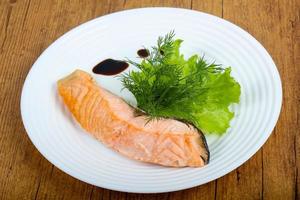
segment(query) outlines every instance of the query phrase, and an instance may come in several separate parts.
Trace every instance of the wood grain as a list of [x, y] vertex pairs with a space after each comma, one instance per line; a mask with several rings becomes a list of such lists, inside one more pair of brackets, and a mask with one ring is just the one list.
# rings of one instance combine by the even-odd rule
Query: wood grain
[[[255, 0], [251, 1], [239, 0], [90, 0], [83, 1], [37, 0], [0, 0], [0, 7], [0, 132], [0, 199], [144, 199], [296, 199], [300, 199], [300, 180], [299, 176], [300, 158], [300, 105], [300, 0], [277, 0], [273, 1], [265, 0]], [[204, 185], [186, 190], [171, 193], [155, 194], [132, 194], [107, 190], [87, 184], [73, 178], [59, 170], [44, 158], [31, 143], [24, 130], [20, 114], [20, 96], [23, 83], [28, 72], [34, 62], [44, 49], [65, 32], [82, 23], [99, 16], [116, 11], [132, 8], [158, 6], [180, 7], [207, 12], [226, 19], [242, 27], [256, 37], [266, 48], [272, 56], [278, 67], [282, 80], [284, 96], [281, 116], [273, 133], [261, 150], [255, 154], [252, 158], [240, 167], [222, 178]]]

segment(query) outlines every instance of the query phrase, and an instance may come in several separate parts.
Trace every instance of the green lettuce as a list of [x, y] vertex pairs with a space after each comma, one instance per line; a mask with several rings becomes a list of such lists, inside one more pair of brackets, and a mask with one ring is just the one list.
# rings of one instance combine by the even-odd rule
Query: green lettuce
[[136, 98], [138, 109], [148, 114], [150, 119], [157, 118], [174, 118], [192, 124], [205, 133], [215, 133], [220, 134], [225, 133], [230, 126], [230, 120], [234, 117], [234, 113], [228, 109], [232, 103], [238, 103], [241, 91], [239, 83], [231, 76], [231, 67], [224, 68], [214, 63], [207, 63], [204, 58], [197, 55], [193, 55], [186, 60], [180, 52], [180, 46], [184, 40], [173, 40], [174, 32], [171, 32], [164, 37], [159, 37], [157, 45], [150, 50], [146, 49], [151, 55], [138, 63], [129, 60], [127, 61], [137, 67], [138, 71], [132, 71], [122, 76], [122, 80], [124, 87], [131, 91]]

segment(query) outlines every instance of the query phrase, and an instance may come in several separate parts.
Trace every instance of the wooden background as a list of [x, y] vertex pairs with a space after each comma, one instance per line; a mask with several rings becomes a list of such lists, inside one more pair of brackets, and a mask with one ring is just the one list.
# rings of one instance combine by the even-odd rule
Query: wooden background
[[[7, 199], [160, 199], [270, 199], [300, 199], [300, 130], [300, 85], [300, 0], [142, 0], [78, 0], [74, 1], [46, 0], [0, 0], [0, 199]], [[246, 163], [231, 173], [217, 180], [195, 188], [171, 193], [157, 194], [132, 194], [112, 191], [100, 188], [84, 183], [69, 176], [55, 167], [39, 154], [25, 133], [20, 114], [20, 95], [23, 83], [29, 70], [42, 51], [56, 39], [70, 29], [93, 18], [117, 11], [126, 9], [150, 6], [163, 6], [180, 7], [208, 12], [228, 20], [242, 27], [256, 37], [266, 48], [274, 59], [282, 78], [284, 96], [282, 112], [278, 123], [272, 135], [262, 149]]]

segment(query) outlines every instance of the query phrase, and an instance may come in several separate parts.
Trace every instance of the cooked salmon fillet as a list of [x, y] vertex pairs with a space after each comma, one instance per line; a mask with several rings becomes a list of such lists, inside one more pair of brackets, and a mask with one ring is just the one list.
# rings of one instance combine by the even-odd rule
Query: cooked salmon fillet
[[193, 167], [201, 167], [208, 163], [209, 159], [209, 153], [205, 138], [201, 132], [192, 126], [177, 120], [171, 119], [148, 120], [146, 115], [136, 115], [136, 109], [129, 105], [121, 98], [111, 93], [98, 85], [88, 73], [80, 70], [77, 70], [68, 76], [58, 81], [58, 91], [65, 104], [82, 127], [88, 132], [107, 146], [124, 155], [130, 158], [146, 162], [153, 163], [165, 166], [180, 167], [188, 166]]

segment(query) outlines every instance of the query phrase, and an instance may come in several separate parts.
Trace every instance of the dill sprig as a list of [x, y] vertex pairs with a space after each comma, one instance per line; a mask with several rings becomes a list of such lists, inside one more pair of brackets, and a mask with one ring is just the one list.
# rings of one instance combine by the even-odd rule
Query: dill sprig
[[163, 117], [166, 118], [175, 118], [197, 124], [196, 120], [190, 113], [194, 111], [195, 104], [200, 104], [208, 99], [201, 98], [209, 88], [209, 85], [205, 84], [210, 78], [210, 74], [220, 73], [225, 70], [221, 66], [214, 63], [207, 63], [203, 57], [199, 57], [195, 55], [186, 60], [184, 58], [179, 52], [179, 48], [182, 40], [174, 40], [175, 32], [171, 31], [163, 37], [159, 37], [156, 45], [146, 50], [150, 53], [149, 57], [145, 58], [139, 63], [133, 61], [129, 59], [126, 61], [139, 69], [136, 71], [131, 71], [121, 76], [122, 82], [125, 88], [132, 92], [136, 99], [138, 108], [148, 114], [150, 119]]

